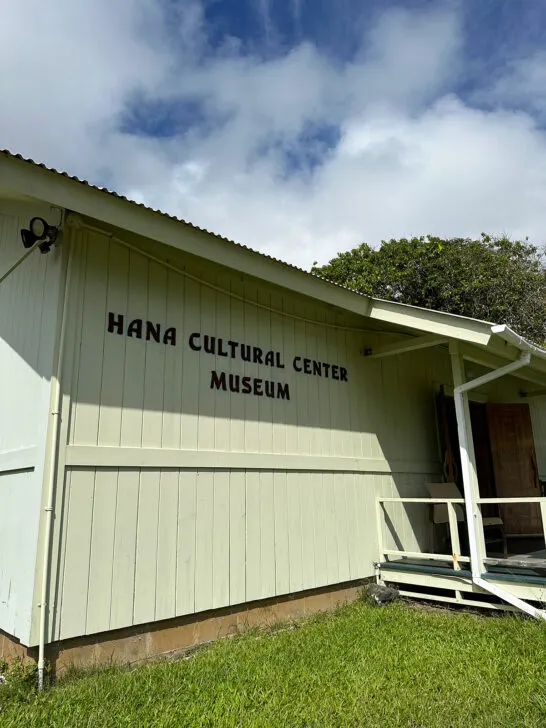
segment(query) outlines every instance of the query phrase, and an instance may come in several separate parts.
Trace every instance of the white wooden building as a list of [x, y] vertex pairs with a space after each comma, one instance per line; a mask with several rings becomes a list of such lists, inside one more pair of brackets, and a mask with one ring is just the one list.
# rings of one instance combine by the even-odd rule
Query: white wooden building
[[[142, 658], [222, 634], [242, 622], [324, 607], [354, 596], [363, 579], [377, 578], [449, 600], [487, 599], [494, 605], [541, 601], [544, 592], [540, 569], [509, 585], [500, 570], [490, 570], [481, 521], [481, 507], [503, 499], [501, 518], [511, 540], [542, 535], [540, 480], [546, 478], [546, 417], [541, 389], [546, 386], [546, 352], [524, 341], [506, 327], [372, 299], [350, 291], [183, 222], [6, 152], [0, 155], [0, 641], [4, 653], [21, 651], [60, 662]], [[452, 528], [458, 503], [470, 519], [468, 556], [459, 553], [456, 534], [448, 556], [435, 553], [428, 484], [450, 479], [445, 456], [457, 459], [460, 497], [448, 503]], [[49, 252], [24, 248], [20, 233], [39, 217], [59, 233]], [[458, 445], [450, 449], [450, 418], [438, 426], [438, 395], [457, 405]], [[505, 499], [533, 499], [516, 507]], [[484, 487], [485, 459], [491, 466]]]

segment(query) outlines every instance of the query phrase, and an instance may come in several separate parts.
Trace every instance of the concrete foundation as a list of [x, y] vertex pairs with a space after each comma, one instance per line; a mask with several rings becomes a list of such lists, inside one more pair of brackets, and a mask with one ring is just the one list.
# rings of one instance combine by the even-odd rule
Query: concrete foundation
[[23, 659], [29, 656], [29, 648], [21, 644], [18, 640], [0, 629], [0, 658], [9, 662], [18, 659]]
[[[268, 626], [301, 618], [316, 613], [331, 610], [340, 605], [354, 601], [359, 597], [364, 581], [345, 583], [277, 598], [252, 602], [233, 607], [205, 612], [169, 620], [141, 625], [58, 642], [46, 646], [46, 656], [54, 673], [60, 674], [69, 666], [81, 667], [111, 664], [132, 664], [184, 652], [199, 645], [242, 632], [251, 627]], [[37, 649], [25, 647], [8, 635], [0, 631], [0, 656], [10, 659], [20, 657], [37, 658]]]

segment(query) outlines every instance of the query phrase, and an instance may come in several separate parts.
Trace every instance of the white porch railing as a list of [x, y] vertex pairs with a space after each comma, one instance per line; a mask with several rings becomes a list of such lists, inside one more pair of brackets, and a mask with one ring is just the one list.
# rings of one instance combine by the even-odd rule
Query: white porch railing
[[[429, 559], [439, 561], [452, 561], [454, 570], [460, 570], [460, 563], [470, 563], [470, 558], [461, 555], [455, 505], [460, 505], [464, 507], [464, 499], [440, 498], [386, 497], [378, 496], [376, 500], [376, 519], [380, 561], [385, 561], [387, 557], [399, 556], [398, 557]], [[451, 554], [441, 554], [423, 551], [418, 552], [400, 549], [386, 549], [383, 537], [383, 526], [385, 522], [383, 503], [418, 504], [425, 504], [431, 506], [437, 504], [446, 504], [448, 512], [448, 523], [451, 547]]]
[[[380, 561], [384, 561], [391, 557], [418, 558], [445, 562], [451, 560], [454, 570], [461, 570], [461, 564], [470, 564], [470, 558], [461, 554], [457, 517], [455, 505], [465, 506], [465, 499], [416, 497], [386, 497], [378, 496], [376, 500], [376, 521]], [[431, 506], [437, 504], [446, 504], [448, 513], [448, 525], [451, 548], [451, 553], [442, 553], [386, 548], [383, 536], [385, 521], [385, 510], [383, 505], [387, 503], [412, 504], [423, 504]], [[546, 541], [546, 497], [524, 497], [522, 498], [477, 498], [476, 503], [481, 515], [482, 506], [493, 504], [501, 505], [518, 504], [538, 504], [541, 512], [543, 534]], [[525, 563], [529, 567], [540, 564], [542, 568], [546, 568], [546, 560], [527, 559]], [[507, 559], [491, 559], [484, 555], [484, 563], [492, 563], [499, 564]], [[517, 560], [511, 560], [513, 567], [519, 566]]]

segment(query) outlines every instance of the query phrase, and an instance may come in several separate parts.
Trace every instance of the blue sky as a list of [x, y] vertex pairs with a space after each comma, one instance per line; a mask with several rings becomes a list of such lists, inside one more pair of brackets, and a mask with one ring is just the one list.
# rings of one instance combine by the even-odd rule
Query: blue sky
[[239, 38], [244, 53], [257, 54], [264, 58], [282, 54], [304, 41], [310, 42], [340, 63], [350, 60], [361, 50], [361, 36], [366, 27], [375, 24], [381, 16], [393, 8], [403, 8], [410, 12], [423, 12], [441, 6], [454, 8], [460, 15], [464, 31], [466, 51], [470, 59], [475, 59], [484, 67], [504, 62], [511, 57], [516, 58], [544, 45], [544, 32], [546, 24], [546, 4], [541, 0], [474, 0], [440, 3], [430, 0], [406, 0], [400, 3], [389, 0], [251, 0], [214, 0], [205, 4], [204, 9], [211, 48], [219, 49], [227, 36]]
[[[382, 239], [410, 234], [477, 235], [483, 230], [545, 241], [546, 151], [546, 6], [544, 0], [154, 0], [59, 0], [47, 6], [38, 0], [19, 0], [5, 12], [0, 30], [0, 69], [6, 86], [0, 118], [0, 145], [106, 186], [259, 249], [305, 267], [364, 241], [378, 245]], [[24, 113], [30, 102], [47, 113]], [[25, 36], [27, 52], [20, 53], [20, 38]]]
[[[310, 44], [333, 63], [342, 67], [373, 51], [362, 44], [362, 37], [391, 11], [403, 10], [415, 16], [440, 8], [451, 9], [461, 26], [461, 55], [444, 89], [475, 105], [492, 106], [488, 99], [479, 100], [479, 92], [488, 87], [495, 78], [502, 77], [511, 64], [546, 49], [546, 3], [542, 0], [468, 0], [437, 2], [430, 0], [370, 0], [366, 2], [359, 0], [209, 0], [203, 3], [203, 26], [207, 41], [201, 49], [200, 60], [203, 65], [223, 54], [230, 45], [237, 47], [237, 56], [265, 62], [281, 59], [302, 44]], [[205, 100], [198, 93], [175, 99], [148, 99], [137, 94], [127, 105], [121, 128], [130, 133], [156, 137], [174, 136], [195, 127], [203, 128], [217, 120], [212, 109], [207, 113]], [[174, 25], [185, 4], [182, 0], [164, 0], [165, 18]], [[324, 141], [334, 143], [339, 135], [328, 125]], [[176, 47], [180, 40], [174, 32], [169, 41]]]

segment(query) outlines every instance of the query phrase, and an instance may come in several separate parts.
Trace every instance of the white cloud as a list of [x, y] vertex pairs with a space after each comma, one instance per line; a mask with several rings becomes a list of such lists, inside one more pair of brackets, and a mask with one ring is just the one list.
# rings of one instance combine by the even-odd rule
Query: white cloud
[[138, 84], [151, 88], [160, 81], [168, 67], [168, 58], [145, 42], [145, 32], [159, 22], [157, 9], [151, 0], [129, 0], [123, 3], [113, 3], [108, 0], [58, 0], [54, 3], [44, 3], [39, 0], [23, 0], [4, 8], [0, 25], [0, 73], [2, 80], [2, 93], [0, 121], [0, 137], [4, 145], [55, 165], [92, 174], [100, 154], [100, 136], [108, 132], [113, 120], [123, 107], [127, 92]]
[[543, 116], [546, 112], [546, 51], [534, 52], [528, 57], [512, 61], [493, 85], [486, 97], [491, 103], [501, 106], [523, 107]]
[[[475, 235], [483, 231], [528, 235], [539, 243], [545, 238], [543, 207], [546, 186], [546, 136], [525, 111], [473, 108], [448, 92], [463, 62], [461, 31], [458, 15], [452, 10], [412, 13], [400, 10], [385, 12], [363, 38], [361, 50], [350, 64], [337, 65], [307, 42], [268, 62], [241, 53], [233, 38], [214, 54], [208, 46], [203, 9], [197, 0], [185, 1], [166, 19], [157, 0], [129, 0], [125, 4], [99, 0], [59, 0], [51, 7], [35, 0], [20, 0], [5, 13], [0, 28], [0, 72], [5, 80], [0, 118], [0, 145], [110, 187], [273, 255], [307, 267], [364, 240], [374, 244], [388, 237], [414, 234]], [[199, 127], [166, 139], [147, 138], [121, 131], [120, 119], [137, 92], [143, 98], [175, 101], [185, 96], [203, 96], [208, 113], [220, 120], [216, 126]], [[310, 125], [339, 128], [340, 143], [311, 170], [286, 174], [282, 149], [295, 149]], [[491, 91], [508, 100], [516, 71], [529, 79], [528, 89], [544, 100], [537, 77], [521, 64]], [[270, 20], [269, 3], [260, 6]]]

